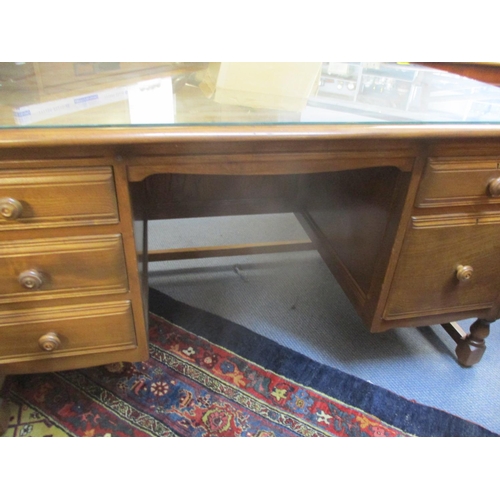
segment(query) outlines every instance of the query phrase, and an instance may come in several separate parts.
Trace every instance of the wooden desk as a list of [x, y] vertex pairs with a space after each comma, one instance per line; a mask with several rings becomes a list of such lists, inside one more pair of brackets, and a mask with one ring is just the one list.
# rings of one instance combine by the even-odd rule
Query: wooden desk
[[[467, 121], [455, 124], [456, 116], [442, 103], [443, 82], [450, 76], [413, 67], [402, 69], [414, 72], [412, 84], [418, 84], [427, 116], [438, 118], [418, 121], [423, 109], [411, 110], [411, 86], [401, 87], [399, 94], [390, 94], [392, 121], [380, 121], [380, 103], [352, 101], [318, 92], [309, 102], [314, 111], [358, 114], [358, 122], [298, 123], [296, 110], [253, 114], [248, 124], [249, 109], [214, 103], [213, 97], [202, 96], [197, 72], [196, 86], [188, 72], [176, 94], [178, 115], [190, 118], [189, 111], [181, 97], [186, 94], [208, 123], [215, 113], [225, 121], [234, 107], [233, 123], [59, 127], [21, 124], [0, 129], [0, 373], [31, 373], [147, 359], [147, 219], [294, 212], [371, 332], [380, 332], [396, 327], [445, 324], [458, 343], [458, 361], [468, 366], [478, 362], [484, 351], [490, 324], [500, 316], [500, 90], [466, 81], [466, 92], [456, 98], [458, 80], [451, 80], [452, 102], [466, 105], [474, 111]], [[478, 318], [465, 340], [448, 323], [466, 318]], [[489, 106], [488, 122], [482, 122], [473, 107]], [[480, 101], [469, 100], [471, 86], [480, 90]], [[380, 66], [381, 75], [400, 70], [397, 66]], [[437, 92], [426, 79], [427, 75], [438, 78]], [[407, 87], [407, 103], [395, 99]], [[288, 249], [277, 244], [271, 250]]]

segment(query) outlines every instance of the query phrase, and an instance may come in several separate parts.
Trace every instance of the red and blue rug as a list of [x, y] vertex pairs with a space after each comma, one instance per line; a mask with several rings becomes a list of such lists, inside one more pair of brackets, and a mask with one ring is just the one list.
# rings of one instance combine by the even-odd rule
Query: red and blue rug
[[54, 373], [8, 377], [7, 386], [10, 392], [11, 418], [6, 436], [243, 436], [493, 436], [497, 435], [477, 425], [436, 409], [417, 404], [365, 381], [314, 361], [227, 320], [181, 303], [155, 290], [150, 290], [150, 358], [148, 362], [125, 365], [115, 373], [103, 367]]

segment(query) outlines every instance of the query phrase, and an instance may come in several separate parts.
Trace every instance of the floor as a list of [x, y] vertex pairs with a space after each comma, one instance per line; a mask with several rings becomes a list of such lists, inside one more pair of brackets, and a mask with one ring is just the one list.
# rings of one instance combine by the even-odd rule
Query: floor
[[[249, 328], [283, 345], [305, 354], [319, 362], [332, 366], [388, 389], [406, 398], [443, 410], [479, 424], [500, 434], [500, 383], [496, 361], [500, 356], [500, 321], [494, 324], [487, 342], [487, 350], [481, 363], [471, 368], [464, 368], [457, 364], [454, 352], [455, 344], [439, 325], [434, 327], [396, 329], [380, 334], [370, 334], [316, 251], [150, 263], [150, 285], [179, 300], [219, 315]], [[154, 221], [150, 223], [150, 249], [308, 239], [292, 213], [262, 216], [205, 218], [174, 221]], [[473, 320], [460, 323], [467, 328]]]

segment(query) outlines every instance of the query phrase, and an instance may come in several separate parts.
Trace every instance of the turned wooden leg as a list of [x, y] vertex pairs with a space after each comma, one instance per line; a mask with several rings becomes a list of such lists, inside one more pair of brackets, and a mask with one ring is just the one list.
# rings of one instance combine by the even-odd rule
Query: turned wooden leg
[[9, 409], [8, 400], [5, 394], [2, 394], [2, 387], [6, 377], [0, 375], [0, 436], [6, 432], [8, 426], [10, 413], [9, 414]]
[[120, 373], [124, 372], [131, 366], [131, 362], [115, 362], [117, 363], [113, 363], [105, 365], [106, 370], [111, 373]]
[[125, 363], [123, 362], [115, 362], [117, 363], [113, 363], [105, 365], [106, 370], [111, 373], [119, 373], [123, 371], [125, 367]]
[[493, 321], [482, 319], [478, 319], [471, 325], [469, 334], [465, 333], [461, 327], [455, 323], [442, 324], [443, 327], [457, 343], [456, 352], [459, 363], [466, 367], [472, 366], [480, 361], [486, 349], [485, 339], [489, 334], [490, 330], [490, 326]]

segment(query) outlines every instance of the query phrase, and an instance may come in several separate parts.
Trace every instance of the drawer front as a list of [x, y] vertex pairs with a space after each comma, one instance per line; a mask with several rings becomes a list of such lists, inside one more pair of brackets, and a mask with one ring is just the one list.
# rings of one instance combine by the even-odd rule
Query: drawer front
[[111, 167], [88, 167], [90, 168], [32, 169], [0, 170], [0, 230], [45, 227], [60, 227], [114, 223], [118, 222], [118, 211], [113, 176]]
[[44, 298], [49, 295], [70, 295], [95, 294], [115, 292], [124, 292], [128, 290], [128, 284], [124, 253], [121, 235], [92, 236], [12, 241], [0, 244], [0, 302], [39, 298]]
[[74, 306], [63, 306], [55, 308], [42, 308], [28, 311], [22, 310], [0, 314], [0, 363], [44, 359], [50, 357], [64, 357], [116, 349], [120, 347], [135, 346], [136, 342], [130, 301]]
[[495, 204], [500, 203], [500, 161], [471, 159], [451, 160], [439, 159], [441, 160], [430, 160], [427, 165], [416, 200], [416, 207], [431, 207], [488, 204]]
[[392, 284], [384, 315], [386, 319], [408, 318], [426, 315], [490, 308], [500, 295], [500, 217], [478, 217], [464, 218], [460, 225], [448, 225], [446, 220], [433, 220], [429, 218], [414, 218], [412, 227], [407, 232]]

